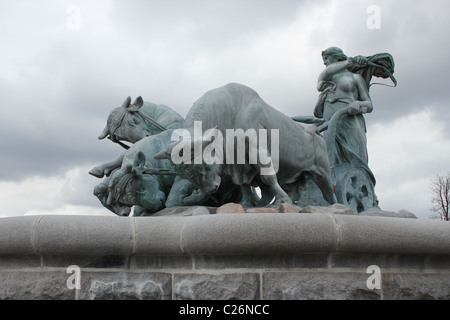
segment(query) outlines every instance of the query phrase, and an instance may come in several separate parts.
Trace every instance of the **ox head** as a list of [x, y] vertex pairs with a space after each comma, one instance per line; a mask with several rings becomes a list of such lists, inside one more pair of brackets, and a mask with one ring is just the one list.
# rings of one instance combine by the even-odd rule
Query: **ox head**
[[147, 124], [139, 112], [144, 103], [142, 97], [139, 95], [131, 105], [131, 97], [127, 97], [126, 99], [120, 107], [113, 109], [108, 117], [107, 124], [103, 131], [97, 139], [103, 139], [109, 136], [112, 141], [126, 141], [132, 143], [134, 143], [151, 134]]
[[[173, 163], [175, 170], [180, 177], [189, 180], [197, 186], [204, 192], [209, 195], [215, 193], [218, 189], [221, 183], [223, 152], [223, 145], [219, 144], [213, 149], [218, 161], [211, 161], [210, 153], [211, 149], [211, 134], [205, 134], [200, 141], [192, 139], [186, 137], [191, 135], [184, 133], [179, 141], [172, 142], [164, 149], [155, 155], [155, 159], [168, 159]], [[197, 155], [197, 142], [201, 147], [201, 152]], [[177, 131], [176, 129], [172, 136], [173, 141]]]
[[109, 191], [108, 185], [106, 182], [102, 182], [102, 183], [96, 186], [95, 187], [93, 193], [100, 201], [104, 207], [105, 207], [114, 213], [119, 216], [129, 216], [129, 215], [131, 211], [131, 206], [122, 204], [117, 202], [107, 204], [108, 195]]
[[165, 203], [166, 198], [165, 193], [161, 191], [160, 183], [157, 176], [148, 174], [145, 173], [145, 155], [141, 152], [139, 152], [136, 157], [133, 164], [129, 164], [112, 173], [109, 183], [109, 192], [107, 204], [118, 202], [128, 205], [137, 205], [142, 207], [151, 212], [155, 212], [163, 208]]

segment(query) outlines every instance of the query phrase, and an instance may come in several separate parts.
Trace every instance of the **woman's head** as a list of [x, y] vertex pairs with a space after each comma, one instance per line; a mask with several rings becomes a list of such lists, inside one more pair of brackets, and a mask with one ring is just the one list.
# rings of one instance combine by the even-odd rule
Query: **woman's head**
[[327, 65], [339, 61], [344, 61], [348, 59], [348, 58], [340, 48], [336, 47], [330, 47], [323, 51], [322, 52], [322, 57], [326, 66]]

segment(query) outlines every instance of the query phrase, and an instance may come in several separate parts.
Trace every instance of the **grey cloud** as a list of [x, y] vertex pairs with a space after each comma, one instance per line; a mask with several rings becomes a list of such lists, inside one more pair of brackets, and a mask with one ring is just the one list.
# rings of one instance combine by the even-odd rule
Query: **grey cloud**
[[[450, 8], [449, 1], [349, 1], [235, 0], [231, 1], [191, 0], [153, 1], [0, 1], [0, 71], [0, 103], [3, 121], [0, 127], [0, 176], [2, 180], [19, 180], [34, 175], [50, 175], [62, 173], [73, 167], [109, 161], [123, 150], [109, 141], [98, 141], [97, 137], [105, 125], [108, 113], [128, 96], [142, 95], [144, 100], [168, 105], [184, 116], [193, 102], [208, 90], [231, 81], [240, 82], [254, 87], [267, 102], [289, 115], [311, 115], [317, 96], [315, 85], [318, 73], [323, 67], [319, 52], [329, 46], [339, 46], [349, 55], [369, 55], [386, 51], [393, 54], [396, 64], [397, 88], [374, 86], [370, 89], [375, 111], [366, 118], [369, 126], [380, 122], [388, 122], [426, 106], [434, 106], [444, 122], [449, 120], [446, 80], [449, 64], [447, 56], [450, 49], [446, 34], [450, 24], [446, 16]], [[296, 61], [287, 61], [282, 49], [274, 50], [275, 57], [251, 50], [260, 41], [270, 39], [277, 40], [277, 33], [289, 27], [294, 28], [292, 44], [299, 40], [294, 35], [305, 36], [308, 55], [295, 57], [307, 62], [305, 70], [299, 70]], [[367, 7], [373, 4], [381, 7], [381, 30], [369, 30], [366, 25]], [[81, 9], [81, 27], [78, 31], [66, 28], [67, 6], [74, 4]], [[312, 21], [309, 16], [314, 12], [328, 16], [335, 11], [335, 21]]]

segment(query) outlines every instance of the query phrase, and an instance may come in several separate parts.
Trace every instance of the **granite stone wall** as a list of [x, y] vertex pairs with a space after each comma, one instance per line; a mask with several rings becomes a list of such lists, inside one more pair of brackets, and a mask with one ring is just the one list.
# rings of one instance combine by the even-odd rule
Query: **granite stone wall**
[[51, 216], [33, 216], [0, 218], [0, 299], [154, 299], [159, 300], [182, 299], [233, 299], [256, 300], [343, 299], [450, 299], [450, 224], [446, 222], [414, 219], [340, 215], [325, 213], [247, 213], [243, 214], [216, 214], [192, 216], [147, 217]]

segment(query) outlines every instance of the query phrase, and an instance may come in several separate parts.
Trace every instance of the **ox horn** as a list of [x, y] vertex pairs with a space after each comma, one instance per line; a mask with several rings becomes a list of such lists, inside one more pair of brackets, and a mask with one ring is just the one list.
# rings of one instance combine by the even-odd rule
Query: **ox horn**
[[110, 131], [109, 133], [109, 129], [108, 124], [104, 129], [102, 133], [98, 136], [98, 139], [101, 140], [105, 138], [109, 135]]

